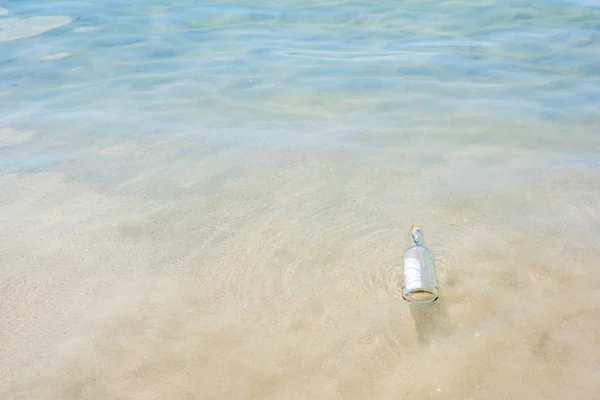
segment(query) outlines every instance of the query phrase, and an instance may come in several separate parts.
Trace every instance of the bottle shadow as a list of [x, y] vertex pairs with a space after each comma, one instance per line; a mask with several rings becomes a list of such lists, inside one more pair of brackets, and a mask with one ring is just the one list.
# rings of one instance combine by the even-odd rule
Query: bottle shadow
[[410, 312], [413, 319], [418, 343], [420, 345], [427, 345], [436, 339], [446, 337], [452, 333], [453, 327], [450, 321], [448, 310], [448, 303], [443, 297], [439, 297], [435, 302], [427, 304], [421, 304], [409, 303]]

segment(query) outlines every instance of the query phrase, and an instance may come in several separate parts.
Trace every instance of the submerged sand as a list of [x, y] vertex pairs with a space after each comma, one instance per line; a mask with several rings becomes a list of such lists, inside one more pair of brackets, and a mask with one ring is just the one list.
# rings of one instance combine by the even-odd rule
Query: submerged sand
[[[449, 399], [510, 398], [585, 398], [600, 392], [598, 376], [600, 277], [597, 267], [600, 205], [596, 200], [600, 171], [591, 167], [566, 168], [562, 154], [485, 145], [454, 147], [415, 166], [413, 158], [399, 156], [397, 151], [348, 146], [335, 149], [235, 147], [210, 150], [192, 141], [129, 140], [94, 149], [86, 157], [46, 171], [4, 173], [0, 178], [0, 315], [1, 392], [6, 399], [162, 398], [445, 398]], [[409, 226], [420, 223], [438, 260], [441, 300], [430, 306], [410, 306], [400, 298], [397, 285], [399, 265]], [[93, 165], [104, 165], [101, 176], [92, 176]]]

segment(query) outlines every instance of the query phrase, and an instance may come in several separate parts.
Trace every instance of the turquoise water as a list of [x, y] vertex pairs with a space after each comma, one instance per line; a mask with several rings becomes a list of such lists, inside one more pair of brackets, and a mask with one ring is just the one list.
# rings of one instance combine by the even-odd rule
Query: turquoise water
[[[598, 322], [594, 315], [600, 303], [598, 262], [600, 150], [600, 1], [397, 1], [363, 2], [319, 1], [86, 1], [0, 1], [0, 263], [2, 330], [0, 358], [6, 360], [0, 390], [10, 398], [235, 398], [517, 398], [575, 398], [597, 393]], [[427, 310], [408, 306], [393, 287], [407, 231], [413, 223], [422, 224], [439, 263], [440, 301]]]
[[[592, 131], [597, 127], [597, 105], [600, 100], [598, 46], [600, 10], [595, 2], [523, 1], [500, 2], [416, 1], [370, 4], [362, 2], [129, 2], [26, 2], [10, 3], [10, 16], [21, 18], [52, 15], [70, 18], [69, 23], [40, 34], [3, 43], [0, 76], [3, 106], [2, 124], [23, 126], [53, 123], [63, 130], [63, 124], [102, 124], [117, 130], [134, 128], [141, 135], [159, 130], [179, 130], [193, 138], [251, 143], [314, 140], [329, 146], [375, 130], [411, 130], [427, 135], [427, 131], [454, 131], [452, 125], [465, 129], [493, 124], [514, 128], [511, 124], [547, 122], [554, 129], [535, 146], [569, 137], [577, 144], [595, 143], [586, 134], [573, 133], [575, 127]], [[61, 59], [39, 61], [45, 56], [64, 52]]]

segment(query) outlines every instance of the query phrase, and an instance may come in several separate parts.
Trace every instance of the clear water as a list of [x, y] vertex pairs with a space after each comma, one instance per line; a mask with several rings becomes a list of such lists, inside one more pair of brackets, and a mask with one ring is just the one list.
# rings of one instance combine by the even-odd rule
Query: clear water
[[[7, 398], [399, 398], [585, 398], [598, 393], [600, 274], [598, 270], [600, 147], [600, 1], [390, 1], [370, 2], [305, 1], [27, 1], [0, 1], [0, 329], [0, 392]], [[410, 225], [421, 224], [438, 259], [440, 298], [433, 306], [409, 306], [398, 293], [398, 270]]]

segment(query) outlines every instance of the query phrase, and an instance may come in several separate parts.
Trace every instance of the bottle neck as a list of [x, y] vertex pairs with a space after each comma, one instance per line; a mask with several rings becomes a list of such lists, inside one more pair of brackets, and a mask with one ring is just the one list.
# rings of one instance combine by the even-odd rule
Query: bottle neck
[[410, 244], [411, 246], [415, 246], [417, 245], [424, 246], [424, 237], [422, 232], [421, 229], [414, 225], [413, 225], [410, 230], [410, 236], [409, 234]]

